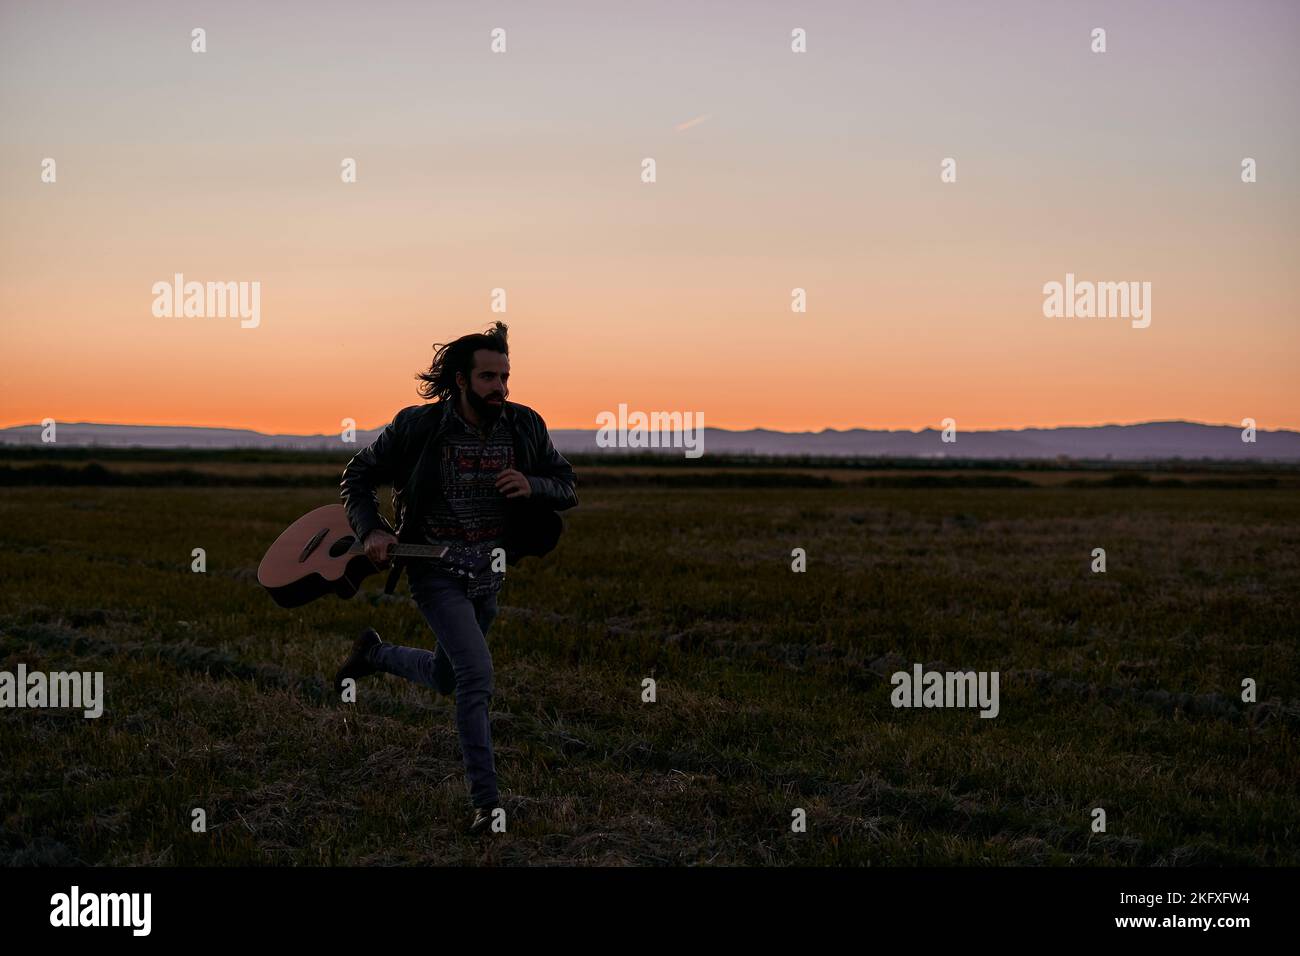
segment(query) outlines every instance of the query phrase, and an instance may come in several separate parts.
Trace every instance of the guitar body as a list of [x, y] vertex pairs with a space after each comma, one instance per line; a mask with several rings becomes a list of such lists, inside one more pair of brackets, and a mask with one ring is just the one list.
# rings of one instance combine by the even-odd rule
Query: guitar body
[[330, 593], [346, 599], [355, 596], [363, 579], [379, 571], [361, 550], [342, 504], [332, 504], [315, 509], [297, 520], [276, 539], [264, 556], [258, 568], [257, 579], [278, 605], [287, 608], [297, 607]]

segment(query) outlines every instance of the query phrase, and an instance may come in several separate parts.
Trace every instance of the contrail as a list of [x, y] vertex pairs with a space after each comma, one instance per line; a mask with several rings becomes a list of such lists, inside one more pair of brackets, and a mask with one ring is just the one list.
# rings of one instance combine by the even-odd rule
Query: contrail
[[704, 122], [712, 118], [712, 114], [704, 114], [676, 125], [675, 130], [679, 132], [687, 129]]

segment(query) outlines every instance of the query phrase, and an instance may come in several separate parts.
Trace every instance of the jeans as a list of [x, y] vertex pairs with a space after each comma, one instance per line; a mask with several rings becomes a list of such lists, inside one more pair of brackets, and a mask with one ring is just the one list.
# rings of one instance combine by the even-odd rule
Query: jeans
[[450, 575], [432, 566], [413, 562], [407, 567], [412, 595], [436, 638], [435, 651], [387, 643], [379, 644], [371, 650], [367, 658], [379, 670], [401, 676], [445, 694], [455, 693], [456, 719], [471, 802], [477, 808], [498, 802], [499, 797], [489, 723], [489, 704], [494, 692], [493, 667], [485, 636], [498, 611], [495, 592], [471, 600], [467, 595], [467, 580]]

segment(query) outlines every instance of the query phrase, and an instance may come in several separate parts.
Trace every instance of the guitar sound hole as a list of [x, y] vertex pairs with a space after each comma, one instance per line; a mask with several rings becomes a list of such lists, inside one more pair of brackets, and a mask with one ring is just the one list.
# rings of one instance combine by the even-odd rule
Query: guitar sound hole
[[341, 556], [347, 552], [356, 540], [354, 536], [345, 536], [338, 539], [331, 544], [328, 550], [330, 556], [336, 558]]

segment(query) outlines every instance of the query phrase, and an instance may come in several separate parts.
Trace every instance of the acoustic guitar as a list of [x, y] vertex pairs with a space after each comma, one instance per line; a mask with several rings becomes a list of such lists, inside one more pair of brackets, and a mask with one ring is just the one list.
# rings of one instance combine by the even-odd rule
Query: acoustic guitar
[[[354, 596], [365, 578], [380, 571], [365, 554], [363, 546], [353, 532], [342, 504], [332, 504], [315, 509], [298, 519], [278, 537], [265, 554], [258, 568], [257, 579], [279, 606], [286, 608], [298, 607], [326, 594], [333, 593], [344, 599]], [[389, 549], [389, 557], [442, 558], [448, 549], [442, 546], [411, 544], [396, 544]]]

